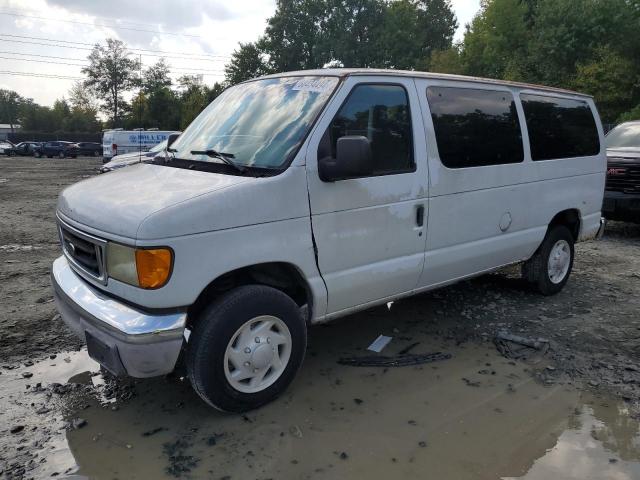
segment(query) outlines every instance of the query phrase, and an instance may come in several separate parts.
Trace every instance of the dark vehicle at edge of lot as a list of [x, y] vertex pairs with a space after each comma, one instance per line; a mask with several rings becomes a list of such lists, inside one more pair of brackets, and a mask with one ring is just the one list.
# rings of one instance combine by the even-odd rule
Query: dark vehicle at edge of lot
[[67, 157], [76, 158], [78, 154], [78, 147], [75, 143], [63, 141], [52, 141], [48, 142], [43, 142], [40, 147], [35, 152], [35, 156], [39, 158], [45, 156], [52, 159], [55, 156], [59, 158], [63, 158]]
[[76, 144], [78, 148], [78, 155], [95, 156], [95, 157], [102, 156], [103, 152], [103, 147], [101, 143], [91, 142], [78, 142]]
[[640, 223], [640, 121], [631, 121], [619, 125], [609, 132], [606, 137], [607, 147], [607, 177], [602, 212], [607, 219]]
[[13, 147], [12, 155], [25, 156], [33, 156], [37, 150], [42, 146], [42, 142], [29, 141], [24, 141], [17, 144]]

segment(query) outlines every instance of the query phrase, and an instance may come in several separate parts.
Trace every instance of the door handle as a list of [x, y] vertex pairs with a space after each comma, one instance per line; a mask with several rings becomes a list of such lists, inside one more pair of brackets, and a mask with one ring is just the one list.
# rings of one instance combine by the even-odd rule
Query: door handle
[[424, 205], [418, 205], [416, 211], [416, 225], [421, 228], [424, 224]]

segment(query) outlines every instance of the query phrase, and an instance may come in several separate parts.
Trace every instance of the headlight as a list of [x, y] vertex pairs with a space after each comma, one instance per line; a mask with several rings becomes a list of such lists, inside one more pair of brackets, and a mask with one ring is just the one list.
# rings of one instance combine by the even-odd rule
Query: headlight
[[107, 272], [110, 277], [128, 284], [147, 289], [154, 289], [159, 288], [166, 284], [170, 276], [173, 262], [172, 250], [165, 248], [134, 248], [110, 242], [107, 245]]

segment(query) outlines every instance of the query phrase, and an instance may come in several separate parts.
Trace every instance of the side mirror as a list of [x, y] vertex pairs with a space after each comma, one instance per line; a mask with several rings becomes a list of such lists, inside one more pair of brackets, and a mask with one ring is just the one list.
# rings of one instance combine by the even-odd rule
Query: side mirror
[[167, 148], [171, 146], [177, 139], [180, 135], [179, 133], [171, 133], [167, 138]]
[[371, 147], [368, 139], [363, 136], [344, 136], [337, 139], [336, 152], [336, 158], [327, 157], [318, 159], [318, 165], [319, 175], [321, 180], [327, 182], [357, 177], [367, 176], [372, 173], [372, 160]]

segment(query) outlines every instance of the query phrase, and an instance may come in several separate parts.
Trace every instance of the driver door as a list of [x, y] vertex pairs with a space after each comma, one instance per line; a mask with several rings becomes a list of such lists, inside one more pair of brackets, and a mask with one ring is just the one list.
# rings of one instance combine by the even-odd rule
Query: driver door
[[[314, 130], [307, 153], [307, 171], [313, 232], [316, 243], [319, 268], [327, 287], [328, 295], [327, 315], [355, 307], [378, 303], [388, 298], [414, 289], [421, 274], [424, 262], [428, 206], [427, 191], [428, 180], [424, 132], [413, 79], [369, 76], [353, 76], [347, 78]], [[329, 154], [335, 159], [337, 138], [348, 135], [364, 136], [370, 141], [373, 172], [370, 176], [326, 182], [321, 180], [318, 173], [318, 158]]]

